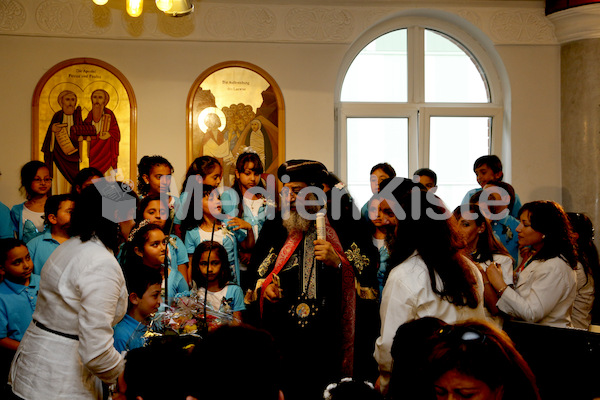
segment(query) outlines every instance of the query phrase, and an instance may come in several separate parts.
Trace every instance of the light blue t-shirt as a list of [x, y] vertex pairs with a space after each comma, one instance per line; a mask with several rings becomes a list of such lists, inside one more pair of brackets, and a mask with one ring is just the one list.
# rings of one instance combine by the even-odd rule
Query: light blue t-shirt
[[[245, 204], [243, 206], [243, 212], [242, 219], [250, 224], [253, 228], [255, 239], [256, 240], [267, 218], [267, 208], [262, 199], [260, 199], [263, 203], [258, 210], [257, 216], [253, 214], [251, 209]], [[239, 201], [237, 193], [233, 189], [229, 189], [221, 194], [222, 209], [222, 213], [234, 217], [238, 216], [238, 207]]]
[[120, 352], [127, 351], [137, 348], [143, 347], [145, 340], [143, 336], [147, 330], [147, 325], [139, 322], [128, 314], [126, 314], [123, 318], [114, 328], [114, 346], [116, 350]]
[[0, 238], [14, 238], [14, 231], [12, 222], [10, 214], [10, 209], [4, 204], [0, 202]]
[[52, 238], [52, 233], [47, 229], [42, 235], [34, 238], [27, 243], [27, 247], [34, 265], [34, 274], [40, 275], [43, 267], [46, 261], [52, 253], [59, 245], [58, 241]]
[[496, 221], [490, 221], [494, 235], [495, 235], [508, 251], [514, 260], [518, 260], [519, 253], [518, 234], [516, 229], [520, 222], [509, 214], [503, 219]]
[[8, 338], [20, 341], [32, 320], [32, 316], [35, 309], [39, 287], [40, 277], [37, 275], [31, 274], [29, 286], [18, 284], [5, 279], [0, 285], [0, 338]]
[[[520, 209], [522, 206], [521, 201], [518, 195], [518, 194], [515, 193], [515, 201], [511, 209], [510, 210], [510, 215], [515, 218], [518, 218], [518, 213]], [[461, 203], [462, 204], [468, 204], [470, 201], [470, 199], [474, 194], [483, 190], [482, 188], [476, 188], [468, 191], [464, 197]]]

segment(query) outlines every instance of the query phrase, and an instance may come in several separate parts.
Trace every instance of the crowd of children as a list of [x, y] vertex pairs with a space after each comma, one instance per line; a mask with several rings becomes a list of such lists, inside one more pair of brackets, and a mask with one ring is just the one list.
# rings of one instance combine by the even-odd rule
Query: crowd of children
[[[244, 292], [255, 285], [247, 271], [254, 245], [267, 218], [267, 201], [258, 189], [263, 188], [264, 168], [260, 156], [248, 148], [236, 159], [233, 188], [221, 190], [223, 167], [215, 157], [199, 156], [189, 167], [180, 193], [171, 192], [171, 176], [175, 173], [172, 164], [162, 156], [143, 156], [138, 166], [137, 194], [139, 198], [135, 218], [120, 224], [118, 260], [122, 268], [129, 294], [127, 315], [114, 327], [114, 346], [120, 353], [144, 346], [144, 336], [151, 316], [178, 296], [189, 294], [191, 289], [205, 292], [207, 301], [215, 310], [230, 312], [236, 324], [241, 323], [245, 309]], [[544, 262], [556, 255], [568, 260], [577, 275], [577, 283], [568, 299], [561, 299], [565, 310], [573, 308], [573, 325], [586, 330], [597, 317], [594, 295], [600, 267], [590, 220], [580, 214], [570, 214], [571, 222], [560, 220], [566, 235], [574, 228], [578, 258], [571, 260], [565, 251], [539, 258], [544, 241], [556, 233], [535, 219], [538, 209], [528, 204], [522, 209], [520, 199], [511, 185], [503, 181], [502, 165], [497, 156], [483, 156], [475, 161], [474, 170], [480, 188], [469, 191], [462, 202], [466, 205], [453, 210], [453, 225], [462, 242], [463, 253], [479, 268], [483, 280], [487, 314], [500, 325], [507, 315], [528, 320], [527, 313], [514, 310], [538, 293], [519, 294], [518, 275], [532, 263]], [[82, 190], [103, 178], [101, 172], [91, 168], [82, 169], [75, 179], [70, 194], [51, 195], [52, 179], [48, 167], [41, 161], [31, 161], [21, 169], [21, 182], [26, 201], [9, 209], [3, 205], [0, 211], [0, 326], [1, 374], [7, 375], [11, 359], [32, 319], [44, 265], [55, 249], [70, 238], [70, 216]], [[390, 255], [397, 239], [398, 214], [387, 198], [378, 194], [397, 177], [394, 169], [388, 162], [374, 165], [371, 171], [371, 187], [373, 195], [361, 210], [361, 216], [369, 222], [373, 243], [379, 252], [379, 302], [391, 270]], [[420, 182], [421, 189], [435, 192], [438, 182], [434, 171], [423, 167], [415, 172], [413, 182]], [[553, 310], [546, 310], [546, 314], [531, 316], [530, 322], [543, 321]], [[533, 237], [531, 231], [539, 234], [539, 241], [525, 239]], [[559, 218], [565, 213], [555, 204]], [[203, 191], [193, 190], [201, 182]]]

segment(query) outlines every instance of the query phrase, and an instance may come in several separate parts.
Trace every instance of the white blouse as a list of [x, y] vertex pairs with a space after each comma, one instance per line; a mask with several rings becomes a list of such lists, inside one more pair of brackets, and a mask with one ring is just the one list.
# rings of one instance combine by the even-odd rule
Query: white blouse
[[578, 263], [576, 271], [577, 283], [577, 294], [575, 298], [571, 317], [572, 321], [572, 326], [575, 328], [588, 330], [591, 323], [592, 316], [591, 313], [595, 296], [594, 281], [593, 277], [591, 275], [587, 275], [581, 263]]
[[560, 327], [570, 327], [572, 306], [577, 292], [576, 273], [566, 262], [558, 257], [547, 260], [534, 260], [520, 273], [514, 289], [508, 287], [497, 302], [497, 307], [507, 314], [525, 321], [544, 325]]
[[[384, 287], [380, 309], [381, 323], [381, 336], [376, 340], [374, 356], [379, 365], [380, 371], [384, 373], [391, 372], [392, 363], [391, 350], [393, 340], [399, 326], [409, 321], [429, 316], [438, 318], [448, 323], [452, 323], [468, 319], [486, 319], [484, 310], [483, 293], [484, 287], [482, 277], [477, 268], [472, 262], [468, 261], [472, 271], [477, 280], [477, 289], [479, 300], [478, 306], [474, 309], [467, 306], [459, 307], [442, 298], [433, 292], [427, 266], [419, 254], [415, 251], [412, 255], [399, 265], [392, 269]], [[436, 275], [437, 286], [441, 288], [443, 284], [440, 277]]]
[[32, 322], [22, 340], [13, 361], [9, 381], [15, 394], [25, 399], [102, 399], [101, 381], [113, 384], [124, 366], [122, 357], [113, 346], [113, 326], [126, 314], [128, 295], [122, 270], [112, 253], [96, 238], [83, 243], [77, 236], [61, 244], [52, 254], [42, 270], [39, 293], [33, 319], [51, 329], [62, 333], [79, 336], [79, 340], [70, 339], [42, 329]]

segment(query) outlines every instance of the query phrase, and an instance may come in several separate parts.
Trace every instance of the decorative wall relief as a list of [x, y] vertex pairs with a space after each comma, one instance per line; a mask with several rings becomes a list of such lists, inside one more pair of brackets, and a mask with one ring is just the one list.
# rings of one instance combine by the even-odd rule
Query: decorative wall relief
[[26, 18], [26, 13], [25, 9], [22, 4], [15, 0], [0, 0], [0, 31], [8, 31], [6, 32], [18, 31], [22, 27], [25, 22]]
[[100, 35], [108, 31], [112, 23], [111, 12], [107, 7], [97, 7], [91, 1], [80, 3], [64, 2], [56, 0], [47, 0], [40, 3], [36, 10], [36, 21], [39, 27], [44, 31], [49, 33], [68, 34]]
[[519, 43], [543, 42], [554, 39], [554, 28], [551, 22], [544, 16], [543, 12], [504, 12], [496, 12], [492, 17], [490, 23], [490, 29], [492, 34], [499, 41]]
[[212, 36], [217, 37], [257, 39], [265, 39], [271, 37], [275, 31], [277, 26], [277, 19], [273, 11], [266, 8], [258, 7], [254, 8], [248, 7], [232, 7], [220, 6], [209, 9], [205, 16], [204, 21], [207, 30]]
[[324, 40], [328, 40], [335, 41], [348, 39], [354, 31], [354, 19], [349, 11], [342, 9], [305, 9], [297, 8], [291, 10], [286, 16], [285, 21], [286, 31], [293, 37], [297, 39]]

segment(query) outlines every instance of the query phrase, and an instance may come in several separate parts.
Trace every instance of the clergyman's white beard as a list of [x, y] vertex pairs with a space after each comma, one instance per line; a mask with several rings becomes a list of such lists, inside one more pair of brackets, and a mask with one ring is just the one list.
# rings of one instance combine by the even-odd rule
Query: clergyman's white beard
[[283, 219], [283, 225], [289, 233], [295, 231], [299, 231], [303, 233], [308, 232], [313, 223], [313, 221], [303, 218], [298, 212], [294, 210], [290, 210], [288, 217]]

